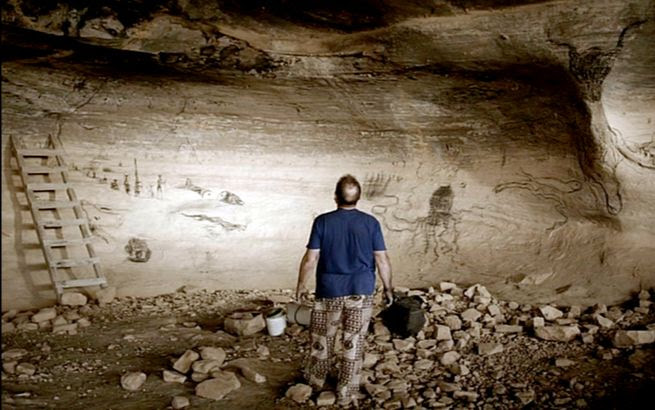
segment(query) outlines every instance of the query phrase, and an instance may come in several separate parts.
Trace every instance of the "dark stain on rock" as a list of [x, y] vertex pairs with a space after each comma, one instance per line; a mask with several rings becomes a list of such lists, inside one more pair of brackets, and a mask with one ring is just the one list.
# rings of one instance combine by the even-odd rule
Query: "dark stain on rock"
[[442, 224], [446, 225], [451, 216], [450, 212], [453, 204], [454, 194], [450, 185], [440, 187], [434, 191], [430, 199], [430, 205], [429, 212], [425, 220], [425, 223], [432, 226], [436, 226]]

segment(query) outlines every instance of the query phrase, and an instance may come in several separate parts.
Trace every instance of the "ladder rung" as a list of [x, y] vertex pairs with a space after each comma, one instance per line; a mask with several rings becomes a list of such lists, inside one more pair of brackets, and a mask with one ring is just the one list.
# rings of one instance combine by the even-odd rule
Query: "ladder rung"
[[76, 226], [83, 225], [87, 223], [87, 219], [72, 219], [68, 220], [64, 219], [62, 220], [42, 220], [38, 221], [38, 224], [45, 228], [59, 228], [69, 226]]
[[102, 277], [98, 278], [80, 279], [72, 280], [68, 280], [57, 282], [57, 284], [63, 288], [87, 287], [90, 286], [98, 286], [98, 285], [102, 286], [107, 284], [106, 278]]
[[92, 265], [99, 263], [99, 258], [95, 258], [75, 259], [65, 259], [51, 262], [55, 268], [68, 268], [81, 266]]
[[69, 188], [69, 185], [65, 183], [27, 183], [27, 190], [35, 192], [36, 191], [48, 191], [65, 190]]
[[77, 201], [35, 201], [31, 204], [33, 208], [42, 210], [45, 209], [70, 208], [72, 208], [81, 204]]
[[50, 149], [19, 149], [17, 151], [19, 156], [28, 157], [50, 157], [63, 154], [60, 150]]
[[50, 174], [63, 172], [68, 170], [66, 167], [58, 167], [36, 166], [27, 166], [23, 168], [26, 174]]
[[63, 247], [77, 245], [85, 245], [93, 242], [91, 238], [80, 238], [78, 239], [64, 239], [44, 240], [44, 246], [53, 248], [58, 247]]

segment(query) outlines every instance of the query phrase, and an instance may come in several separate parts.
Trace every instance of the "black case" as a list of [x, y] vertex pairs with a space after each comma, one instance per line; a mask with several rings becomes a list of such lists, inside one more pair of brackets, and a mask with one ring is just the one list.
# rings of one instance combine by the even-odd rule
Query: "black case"
[[426, 322], [424, 310], [421, 308], [422, 300], [419, 296], [406, 297], [408, 296], [402, 296], [395, 299], [392, 305], [383, 311], [381, 315], [383, 323], [391, 332], [404, 338], [411, 336], [415, 336], [422, 329]]

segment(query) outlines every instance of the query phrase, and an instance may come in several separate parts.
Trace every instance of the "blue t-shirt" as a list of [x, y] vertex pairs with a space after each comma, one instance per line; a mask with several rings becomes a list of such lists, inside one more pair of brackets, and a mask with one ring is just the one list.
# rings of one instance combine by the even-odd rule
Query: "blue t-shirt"
[[319, 258], [316, 275], [316, 298], [329, 298], [359, 294], [370, 295], [374, 293], [375, 287], [375, 262], [374, 251], [382, 251], [386, 249], [380, 225], [378, 221], [372, 216], [356, 209], [339, 209], [320, 215], [314, 221], [307, 249], [320, 249]]

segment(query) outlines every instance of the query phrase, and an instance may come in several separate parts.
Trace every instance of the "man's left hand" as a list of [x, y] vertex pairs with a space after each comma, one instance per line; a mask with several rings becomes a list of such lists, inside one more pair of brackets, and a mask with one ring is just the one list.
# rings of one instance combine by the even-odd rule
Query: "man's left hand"
[[301, 302], [309, 297], [309, 292], [307, 288], [299, 286], [296, 290], [296, 300], [299, 302]]

